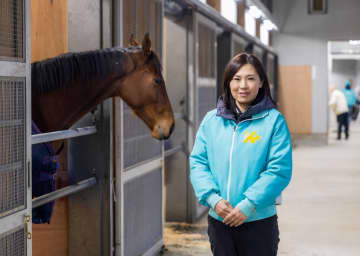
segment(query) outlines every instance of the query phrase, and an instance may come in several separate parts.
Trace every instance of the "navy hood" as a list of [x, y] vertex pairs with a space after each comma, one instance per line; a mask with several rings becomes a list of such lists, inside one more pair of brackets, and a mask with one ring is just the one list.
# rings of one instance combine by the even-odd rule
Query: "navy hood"
[[262, 100], [258, 103], [254, 105], [250, 105], [248, 109], [243, 113], [236, 114], [231, 110], [227, 108], [226, 107], [223, 101], [222, 96], [220, 96], [217, 105], [217, 116], [220, 116], [226, 119], [232, 120], [236, 122], [239, 122], [250, 118], [254, 115], [259, 113], [265, 110], [270, 110], [268, 109], [276, 108], [275, 107], [272, 101], [268, 96], [264, 96]]

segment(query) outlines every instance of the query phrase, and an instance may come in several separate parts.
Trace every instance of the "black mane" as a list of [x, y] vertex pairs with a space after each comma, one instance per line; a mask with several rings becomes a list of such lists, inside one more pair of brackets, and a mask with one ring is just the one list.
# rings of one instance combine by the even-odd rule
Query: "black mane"
[[71, 85], [73, 81], [84, 81], [85, 85], [91, 83], [86, 83], [86, 81], [97, 79], [101, 79], [116, 71], [121, 77], [121, 73], [125, 74], [125, 63], [127, 56], [131, 49], [113, 48], [107, 48], [109, 49], [89, 51], [77, 53], [69, 53], [42, 61], [32, 63], [31, 67], [32, 77], [32, 93], [36, 95], [44, 94], [57, 89], [67, 87]]

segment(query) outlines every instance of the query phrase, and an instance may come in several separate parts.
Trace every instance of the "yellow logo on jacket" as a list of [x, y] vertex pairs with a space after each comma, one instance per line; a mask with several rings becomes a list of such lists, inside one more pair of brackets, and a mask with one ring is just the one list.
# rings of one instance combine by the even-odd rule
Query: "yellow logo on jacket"
[[261, 136], [257, 135], [257, 132], [255, 131], [250, 134], [250, 133], [246, 131], [245, 134], [245, 138], [243, 142], [243, 143], [247, 143], [249, 142], [254, 144], [255, 143], [259, 140], [260, 140]]

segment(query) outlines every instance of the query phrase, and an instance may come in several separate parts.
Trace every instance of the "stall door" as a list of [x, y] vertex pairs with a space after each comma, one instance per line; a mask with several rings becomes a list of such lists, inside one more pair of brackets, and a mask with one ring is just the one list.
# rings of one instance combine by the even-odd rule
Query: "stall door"
[[28, 40], [29, 36], [25, 31], [29, 32], [29, 5], [30, 1], [20, 0], [1, 0], [0, 5], [0, 123], [0, 256], [14, 256], [31, 255], [31, 197], [30, 168], [31, 164], [30, 119], [30, 96], [31, 92], [30, 85], [30, 61], [28, 48], [29, 44]]
[[187, 191], [188, 171], [187, 173], [188, 159], [184, 150], [187, 144], [187, 134], [188, 124], [186, 120], [187, 116], [187, 107], [188, 99], [187, 94], [188, 60], [187, 56], [188, 40], [188, 17], [183, 19], [174, 21], [167, 18], [164, 19], [165, 25], [164, 36], [166, 36], [165, 45], [166, 52], [164, 65], [166, 68], [166, 83], [167, 91], [175, 116], [175, 128], [173, 133], [169, 139], [165, 143], [165, 186], [166, 194], [165, 198], [166, 202], [166, 221], [187, 221]]
[[265, 53], [263, 49], [256, 45], [254, 45], [253, 48], [253, 52], [252, 54], [256, 56], [260, 61], [262, 63], [264, 64], [262, 65], [266, 65], [266, 63], [264, 63], [265, 58], [265, 54], [263, 53]]
[[271, 95], [275, 102], [276, 100], [277, 102], [277, 86], [276, 82], [275, 65], [275, 55], [271, 53], [268, 53], [267, 56], [266, 70], [268, 78], [270, 89]]
[[240, 53], [245, 52], [245, 49], [248, 44], [248, 42], [243, 38], [234, 34], [232, 34], [232, 46], [232, 56], [234, 56]]
[[[194, 16], [195, 54], [196, 57], [195, 62], [195, 105], [194, 103], [195, 111], [195, 133], [207, 112], [215, 108], [217, 99], [216, 97], [217, 93], [216, 81], [217, 81], [217, 54], [216, 24], [211, 21], [200, 14], [196, 13]], [[198, 219], [207, 209], [199, 204], [193, 194], [189, 202], [194, 207], [190, 207], [192, 210], [192, 220]]]
[[[163, 185], [162, 164], [163, 156], [162, 143], [152, 138], [150, 132], [143, 122], [137, 117], [125, 102], [121, 102], [115, 111], [121, 113], [121, 118], [120, 123], [116, 123], [116, 133], [120, 134], [120, 145], [121, 192], [120, 199], [117, 203], [117, 207], [116, 218], [121, 219], [120, 225], [116, 226], [116, 244], [121, 245], [117, 247], [117, 253], [121, 255], [144, 255], [151, 254], [160, 250], [163, 243], [162, 187]], [[152, 48], [161, 60], [162, 56], [162, 34], [163, 2], [160, 0], [123, 0], [123, 45], [128, 47], [131, 34], [135, 35], [140, 44], [146, 32], [149, 33], [152, 43]]]

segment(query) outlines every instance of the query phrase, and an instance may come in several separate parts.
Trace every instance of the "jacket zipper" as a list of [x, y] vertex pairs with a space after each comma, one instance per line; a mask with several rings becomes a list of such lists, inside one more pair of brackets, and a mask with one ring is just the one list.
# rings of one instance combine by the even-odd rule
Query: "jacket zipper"
[[227, 201], [230, 202], [230, 186], [231, 182], [232, 164], [232, 155], [234, 146], [236, 131], [237, 127], [243, 122], [255, 120], [263, 118], [266, 115], [263, 115], [263, 116], [251, 119], [247, 119], [242, 121], [235, 125], [232, 139], [232, 143], [230, 153], [229, 166], [230, 164], [229, 171], [228, 181], [227, 188]]
[[234, 144], [235, 139], [236, 131], [237, 128], [240, 123], [238, 123], [234, 128], [234, 130], [232, 138], [232, 143], [230, 153], [229, 166], [230, 164], [229, 171], [228, 181], [227, 188], [227, 200], [229, 203], [230, 197], [230, 186], [232, 166], [232, 156]]

